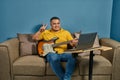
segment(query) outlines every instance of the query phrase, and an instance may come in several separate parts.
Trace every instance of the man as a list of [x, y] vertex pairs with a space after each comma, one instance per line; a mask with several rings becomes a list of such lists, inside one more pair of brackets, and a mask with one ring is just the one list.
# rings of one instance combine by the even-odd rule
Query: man
[[[64, 45], [60, 45], [54, 48], [55, 53], [53, 52], [49, 52], [46, 56], [46, 60], [49, 62], [52, 69], [56, 75], [61, 80], [71, 80], [71, 76], [73, 72], [75, 67], [76, 61], [75, 56], [74, 58], [70, 52], [70, 54], [66, 53], [63, 52], [67, 49], [67, 44], [62, 44]], [[73, 38], [70, 33], [71, 32], [69, 32], [66, 30], [62, 28], [61, 29], [60, 23], [60, 19], [57, 17], [52, 17], [50, 20], [51, 29], [47, 30], [45, 30], [47, 25], [43, 25], [38, 32], [37, 32], [33, 35], [33, 39], [38, 40], [50, 40], [55, 37], [59, 37], [58, 38], [55, 42], [56, 43], [58, 43], [66, 41], [70, 41], [70, 43], [68, 43], [72, 46], [75, 46], [78, 41], [77, 39], [73, 39]], [[66, 62], [66, 69], [64, 70], [61, 64], [61, 60], [62, 62]]]

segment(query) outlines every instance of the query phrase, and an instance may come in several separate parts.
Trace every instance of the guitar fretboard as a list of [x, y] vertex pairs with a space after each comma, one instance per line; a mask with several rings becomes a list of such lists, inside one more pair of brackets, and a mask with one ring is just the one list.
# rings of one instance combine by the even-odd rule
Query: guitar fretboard
[[52, 45], [52, 47], [60, 46], [61, 45], [70, 43], [70, 41], [64, 41], [66, 42], [57, 43]]

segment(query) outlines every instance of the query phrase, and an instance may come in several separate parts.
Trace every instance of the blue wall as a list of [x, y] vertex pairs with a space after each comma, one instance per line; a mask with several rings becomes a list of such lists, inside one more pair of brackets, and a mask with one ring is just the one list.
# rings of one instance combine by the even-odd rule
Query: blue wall
[[[16, 37], [16, 33], [34, 33], [38, 27], [41, 23], [45, 23], [49, 24], [49, 20], [52, 16], [56, 16], [60, 17], [62, 22], [62, 26], [66, 29], [70, 30], [72, 32], [78, 31], [82, 30], [82, 32], [98, 32], [99, 36], [102, 37], [110, 37], [110, 27], [111, 23], [112, 5], [112, 1], [114, 0], [0, 0], [0, 42], [1, 42], [13, 37]], [[48, 29], [50, 26], [51, 25], [48, 25]]]
[[120, 41], [120, 0], [114, 0], [113, 5], [113, 10], [112, 17], [111, 30], [111, 38], [115, 40]]

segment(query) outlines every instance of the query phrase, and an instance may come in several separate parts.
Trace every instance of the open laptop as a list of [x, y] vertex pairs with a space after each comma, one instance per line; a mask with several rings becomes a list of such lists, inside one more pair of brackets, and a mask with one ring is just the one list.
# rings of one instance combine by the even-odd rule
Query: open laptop
[[73, 49], [68, 49], [67, 52], [69, 51], [82, 50], [87, 50], [93, 48], [100, 47], [99, 42], [95, 42], [99, 40], [98, 39], [97, 32], [94, 32], [92, 33], [80, 34], [77, 46]]

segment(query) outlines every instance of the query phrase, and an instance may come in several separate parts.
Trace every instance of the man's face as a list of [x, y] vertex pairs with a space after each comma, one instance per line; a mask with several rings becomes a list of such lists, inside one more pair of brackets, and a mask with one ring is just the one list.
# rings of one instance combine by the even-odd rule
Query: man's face
[[50, 22], [51, 26], [51, 29], [54, 31], [59, 31], [60, 29], [60, 20], [56, 19], [54, 19]]

